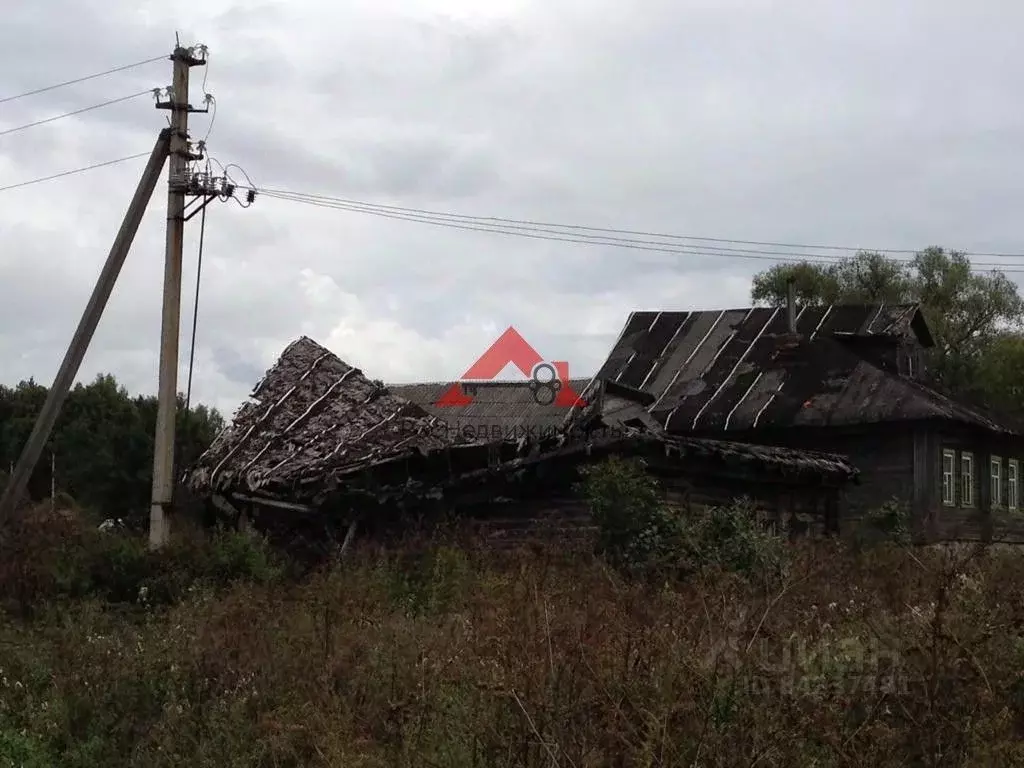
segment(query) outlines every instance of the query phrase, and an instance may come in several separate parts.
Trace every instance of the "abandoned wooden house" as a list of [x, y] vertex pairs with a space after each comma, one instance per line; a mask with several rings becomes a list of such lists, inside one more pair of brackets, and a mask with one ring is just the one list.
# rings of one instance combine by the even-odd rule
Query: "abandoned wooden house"
[[[603, 397], [601, 410], [587, 413], [588, 430], [544, 430], [540, 436], [468, 436], [455, 427], [466, 415], [447, 410], [442, 417], [371, 380], [305, 336], [289, 345], [224, 431], [187, 474], [190, 491], [211, 498], [220, 510], [266, 529], [353, 530], [357, 520], [361, 529], [387, 533], [454, 514], [477, 523], [500, 540], [538, 529], [585, 532], [590, 520], [576, 486], [579, 466], [611, 454], [643, 456], [678, 503], [724, 503], [744, 494], [775, 501], [796, 494], [813, 500], [815, 508], [835, 510], [839, 488], [856, 476], [856, 470], [839, 457], [797, 450], [769, 449], [710, 440], [669, 437], [636, 412], [629, 400], [616, 412], [612, 395]], [[529, 424], [531, 415], [505, 406], [501, 416], [511, 423]], [[540, 419], [555, 419], [539, 409]], [[822, 514], [819, 525], [831, 525]]]
[[928, 383], [924, 352], [935, 344], [919, 305], [874, 305], [794, 306], [686, 312], [632, 312], [609, 356], [583, 397], [607, 387], [628, 395], [671, 435], [721, 437], [760, 444], [829, 451], [844, 455], [861, 471], [860, 483], [847, 489], [844, 515], [855, 518], [894, 500], [910, 513], [913, 529], [929, 540], [987, 538], [1013, 540], [1024, 536], [1024, 521], [1020, 485], [1020, 463], [1024, 458], [1024, 442], [1020, 429], [1005, 418], [947, 396]]

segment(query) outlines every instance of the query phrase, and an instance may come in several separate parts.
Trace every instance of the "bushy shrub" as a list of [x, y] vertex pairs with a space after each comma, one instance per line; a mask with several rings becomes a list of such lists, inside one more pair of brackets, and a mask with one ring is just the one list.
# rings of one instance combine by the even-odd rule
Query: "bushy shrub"
[[785, 543], [782, 538], [770, 531], [758, 521], [755, 507], [748, 499], [739, 499], [726, 506], [710, 508], [692, 518], [691, 523], [695, 531], [694, 535], [702, 561], [729, 570], [772, 578], [784, 575], [786, 569], [787, 553]]
[[871, 511], [866, 515], [858, 537], [860, 544], [873, 544], [882, 541], [889, 541], [902, 545], [909, 544], [911, 540], [911, 534], [909, 524], [910, 516], [906, 504], [896, 498], [892, 498], [876, 510]]
[[156, 552], [150, 551], [146, 537], [123, 529], [100, 531], [77, 520], [57, 514], [36, 513], [17, 519], [6, 531], [9, 556], [0, 563], [0, 598], [24, 615], [31, 614], [36, 606], [53, 599], [78, 599], [92, 597], [115, 603], [169, 604], [178, 601], [193, 586], [221, 588], [240, 580], [261, 584], [271, 583], [281, 576], [282, 569], [265, 541], [251, 534], [230, 530], [178, 536], [165, 548]]
[[375, 571], [383, 589], [393, 604], [399, 606], [410, 616], [426, 615], [449, 609], [468, 593], [473, 570], [469, 559], [462, 549], [442, 544], [436, 544], [417, 551], [397, 554], [389, 558], [379, 558], [375, 564]]
[[580, 488], [588, 504], [598, 529], [598, 552], [618, 569], [634, 573], [655, 571], [679, 567], [688, 557], [692, 548], [687, 540], [687, 531], [682, 519], [664, 504], [655, 479], [648, 474], [642, 460], [613, 457], [606, 461], [583, 469], [584, 480]]
[[632, 574], [664, 575], [668, 573], [683, 575], [710, 566], [728, 570], [771, 577], [781, 575], [785, 569], [786, 552], [782, 540], [758, 523], [754, 506], [744, 499], [727, 506], [697, 509], [687, 514], [673, 508], [663, 500], [656, 479], [647, 473], [643, 461], [614, 457], [606, 461], [584, 469], [584, 482], [580, 485], [599, 530], [598, 551], [616, 568]]

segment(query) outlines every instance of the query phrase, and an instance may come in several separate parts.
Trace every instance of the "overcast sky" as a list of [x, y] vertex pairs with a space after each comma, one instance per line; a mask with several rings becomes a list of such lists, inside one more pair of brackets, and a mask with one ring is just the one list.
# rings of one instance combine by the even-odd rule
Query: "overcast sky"
[[[205, 43], [211, 48], [206, 88], [219, 102], [208, 145], [215, 159], [242, 166], [257, 185], [414, 208], [723, 238], [917, 249], [932, 243], [978, 251], [1024, 252], [1019, 222], [1024, 166], [1019, 40], [1024, 4], [935, 0], [630, 0], [488, 0], [301, 0], [238, 3], [222, 0], [173, 5], [142, 0], [51, 0], [5, 8], [0, 33], [0, 98], [169, 52], [177, 29], [184, 44]], [[456, 379], [505, 327], [515, 325], [546, 358], [569, 360], [572, 376], [594, 373], [631, 309], [704, 309], [748, 304], [750, 278], [766, 261], [669, 255], [461, 231], [261, 197], [246, 210], [230, 202], [210, 206], [193, 398], [232, 411], [289, 341], [306, 333], [373, 377], [397, 381]], [[0, 381], [52, 380], [143, 167], [142, 159], [0, 194]], [[155, 392], [166, 195], [161, 183], [80, 374], [112, 373], [134, 392]], [[147, 97], [0, 137], [0, 186], [149, 150], [166, 117]], [[0, 130], [170, 82], [169, 61], [0, 105]], [[182, 351], [187, 356], [199, 218], [187, 225]], [[194, 115], [191, 134], [199, 140], [211, 128], [208, 116]], [[192, 102], [201, 102], [203, 69], [193, 69]]]

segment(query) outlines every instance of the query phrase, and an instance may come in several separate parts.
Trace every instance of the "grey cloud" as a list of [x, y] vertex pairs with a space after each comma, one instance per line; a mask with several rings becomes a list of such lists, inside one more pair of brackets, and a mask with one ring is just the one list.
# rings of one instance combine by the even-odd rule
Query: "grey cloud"
[[[239, 163], [262, 185], [432, 210], [740, 239], [911, 248], [933, 243], [984, 250], [1024, 251], [1018, 229], [1021, 108], [1014, 97], [1020, 65], [1010, 56], [1024, 12], [1004, 3], [907, 2], [847, 4], [645, 0], [638, 3], [538, 4], [455, 8], [449, 18], [417, 3], [242, 4], [213, 0], [175, 20], [163, 6], [55, 0], [45, 14], [24, 3], [7, 15], [0, 36], [5, 62], [2, 96], [170, 51], [173, 25], [180, 24], [183, 42], [211, 45], [208, 87], [220, 105], [210, 138], [211, 154], [223, 163]], [[219, 405], [243, 397], [283, 345], [302, 332], [335, 342], [364, 368], [423, 376], [456, 376], [483, 351], [490, 329], [515, 324], [545, 356], [569, 360], [574, 374], [592, 373], [631, 309], [705, 308], [746, 303], [751, 274], [772, 262], [707, 254], [668, 254], [468, 232], [260, 197], [251, 209], [214, 203], [208, 218], [195, 394]], [[142, 167], [140, 162], [33, 187], [0, 201], [0, 327], [1, 381], [54, 371]], [[111, 369], [132, 389], [153, 391], [166, 202], [159, 190], [82, 374]], [[146, 150], [165, 118], [146, 99], [0, 138], [1, 185]], [[0, 106], [0, 129], [168, 81], [170, 66], [159, 64]], [[188, 341], [198, 219], [189, 224], [182, 336]], [[193, 136], [203, 138], [210, 120], [194, 116]], [[193, 102], [203, 74], [193, 72]]]
[[226, 346], [213, 348], [213, 354], [220, 369], [230, 381], [251, 387], [255, 385], [265, 372], [265, 368], [247, 358], [243, 357], [239, 351], [233, 347]]

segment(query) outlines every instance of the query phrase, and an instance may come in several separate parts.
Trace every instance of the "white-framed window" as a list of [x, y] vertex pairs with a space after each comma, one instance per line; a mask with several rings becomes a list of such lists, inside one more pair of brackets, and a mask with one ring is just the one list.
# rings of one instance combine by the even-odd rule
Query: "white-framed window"
[[960, 494], [961, 506], [966, 507], [974, 507], [974, 502], [973, 492], [974, 490], [974, 469], [973, 454], [969, 452], [962, 452], [960, 455]]
[[997, 456], [990, 456], [990, 483], [991, 505], [997, 508], [1002, 506], [1003, 502], [1003, 495], [1002, 458]]
[[956, 465], [955, 456], [955, 451], [951, 449], [943, 449], [942, 454], [942, 500], [944, 505], [949, 506], [955, 506], [956, 502], [955, 489], [955, 469]]
[[1019, 465], [1017, 459], [1009, 459], [1007, 463], [1007, 506], [1010, 510], [1014, 510], [1018, 509], [1019, 503], [1018, 492], [1018, 483]]

